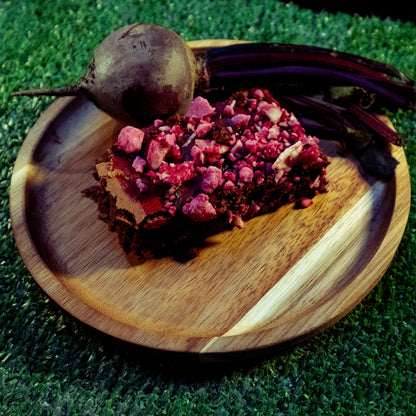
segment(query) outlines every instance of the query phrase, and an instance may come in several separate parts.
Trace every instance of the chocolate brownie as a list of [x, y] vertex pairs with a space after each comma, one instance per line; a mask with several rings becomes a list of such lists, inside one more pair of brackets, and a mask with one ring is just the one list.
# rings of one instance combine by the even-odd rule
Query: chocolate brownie
[[234, 92], [228, 99], [212, 104], [204, 97], [199, 96], [194, 99], [185, 116], [176, 116], [163, 120], [156, 120], [147, 128], [123, 127], [117, 141], [96, 165], [96, 177], [100, 185], [84, 192], [98, 203], [100, 218], [109, 224], [109, 229], [118, 233], [120, 243], [126, 253], [132, 253], [142, 260], [166, 256], [188, 258], [196, 255], [207, 236], [235, 227], [242, 228], [248, 219], [273, 211], [285, 204], [294, 202], [303, 207], [309, 206], [314, 196], [327, 190], [326, 168], [329, 162], [319, 146], [317, 138], [307, 135], [295, 116], [280, 106], [265, 88]]

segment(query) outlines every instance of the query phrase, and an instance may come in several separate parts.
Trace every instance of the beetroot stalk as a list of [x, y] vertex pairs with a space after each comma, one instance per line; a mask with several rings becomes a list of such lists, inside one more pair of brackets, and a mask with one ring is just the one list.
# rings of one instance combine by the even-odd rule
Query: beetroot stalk
[[402, 136], [394, 130], [392, 129], [378, 117], [376, 115], [369, 113], [365, 111], [354, 103], [350, 103], [350, 104], [347, 110], [349, 114], [356, 117], [359, 120], [378, 135], [381, 138], [397, 146], [402, 146], [404, 141]]
[[245, 87], [261, 82], [264, 87], [278, 86], [285, 89], [289, 86], [307, 91], [311, 89], [326, 88], [335, 85], [359, 86], [375, 94], [377, 102], [384, 107], [395, 111], [399, 108], [409, 110], [415, 107], [416, 98], [414, 81], [394, 67], [386, 64], [355, 55], [312, 46], [269, 43], [247, 43], [209, 50], [202, 58], [209, 86], [216, 87], [223, 85], [229, 85]]
[[53, 89], [40, 89], [22, 90], [13, 92], [12, 96], [26, 96], [30, 97], [41, 96], [54, 96], [58, 97], [71, 96], [82, 95], [83, 93], [82, 87], [78, 83], [77, 85], [72, 86]]
[[287, 65], [285, 66], [250, 69], [230, 70], [222, 71], [211, 75], [210, 86], [215, 87], [222, 85], [232, 85], [236, 87], [244, 87], [256, 83], [260, 86], [267, 86], [272, 89], [275, 86], [285, 89], [290, 85], [306, 91], [324, 89], [334, 85], [343, 86], [347, 85], [360, 87], [375, 95], [376, 101], [382, 106], [392, 111], [395, 111], [400, 108], [408, 110], [414, 108], [415, 102], [414, 90], [407, 85], [394, 83], [392, 87], [391, 81], [379, 82], [374, 79], [359, 74], [341, 71], [341, 70], [309, 66]]
[[204, 58], [210, 69], [216, 72], [215, 69], [228, 67], [241, 68], [241, 65], [250, 66], [250, 62], [254, 65], [275, 66], [280, 62], [288, 64], [299, 63], [308, 65], [316, 63], [323, 67], [331, 67], [341, 69], [346, 69], [362, 74], [366, 74], [372, 77], [379, 78], [386, 76], [400, 81], [406, 84], [414, 85], [414, 81], [393, 66], [357, 55], [333, 50], [332, 49], [306, 45], [275, 43], [245, 43], [210, 49], [207, 53]]

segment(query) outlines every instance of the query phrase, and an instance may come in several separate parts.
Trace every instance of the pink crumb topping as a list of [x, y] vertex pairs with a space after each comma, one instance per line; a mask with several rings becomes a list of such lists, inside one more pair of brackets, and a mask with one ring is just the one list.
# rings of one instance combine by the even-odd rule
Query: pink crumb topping
[[176, 143], [176, 135], [171, 133], [168, 133], [164, 135], [164, 139], [170, 146], [174, 146]]
[[148, 186], [145, 184], [141, 178], [139, 178], [136, 180], [136, 184], [140, 191], [141, 192], [146, 192], [148, 190]]
[[240, 171], [239, 172], [239, 179], [242, 181], [247, 183], [252, 182], [254, 173], [252, 168], [247, 166], [246, 167], [242, 167]]
[[260, 100], [264, 98], [264, 94], [262, 90], [258, 89], [256, 89], [253, 94], [253, 97]]
[[268, 139], [270, 140], [274, 139], [278, 139], [280, 131], [280, 130], [279, 126], [275, 124], [269, 129], [268, 134]]
[[256, 177], [256, 183], [259, 185], [263, 183], [265, 179], [265, 176], [263, 172], [261, 171], [256, 171], [254, 174], [255, 179]]
[[179, 186], [183, 183], [193, 178], [194, 174], [194, 161], [189, 161], [178, 164], [171, 164], [164, 162], [161, 165], [158, 172], [158, 177], [164, 182], [173, 185]]
[[266, 115], [273, 123], [277, 123], [279, 122], [282, 115], [282, 110], [275, 105], [274, 105], [265, 101], [261, 101], [258, 106], [259, 111]]
[[191, 150], [191, 156], [196, 164], [203, 164], [207, 162], [214, 163], [218, 162], [222, 155], [224, 153], [228, 150], [228, 146], [219, 144], [213, 140], [205, 139], [195, 139], [195, 143]]
[[179, 137], [183, 135], [183, 131], [179, 125], [180, 124], [176, 124], [172, 126], [170, 132], [176, 136]]
[[228, 171], [224, 172], [224, 178], [229, 181], [234, 182], [236, 181], [236, 172], [232, 171]]
[[258, 140], [252, 139], [250, 139], [245, 142], [245, 146], [247, 153], [255, 153], [257, 150], [258, 144]]
[[143, 172], [145, 167], [147, 163], [142, 157], [138, 156], [137, 155], [132, 164], [132, 166], [133, 168], [136, 172], [141, 173]]
[[164, 143], [156, 139], [154, 139], [150, 142], [147, 154], [147, 161], [149, 165], [150, 169], [154, 170], [158, 169], [165, 158], [170, 149], [170, 145], [166, 142]]
[[215, 108], [211, 106], [207, 99], [204, 98], [200, 96], [198, 96], [191, 102], [190, 107], [189, 107], [185, 116], [189, 118], [195, 118], [200, 119], [210, 115], [214, 114], [215, 110]]
[[199, 222], [207, 221], [213, 219], [217, 216], [215, 209], [209, 201], [209, 196], [203, 193], [200, 193], [189, 202], [184, 205], [181, 211], [187, 216], [194, 221]]
[[229, 180], [224, 183], [223, 188], [227, 190], [227, 189], [230, 190], [235, 188], [235, 185], [233, 181]]
[[312, 205], [313, 204], [313, 200], [309, 198], [305, 197], [303, 197], [299, 200], [299, 204], [301, 208], [306, 208]]
[[234, 110], [234, 106], [230, 104], [228, 104], [224, 107], [223, 111], [223, 115], [229, 117], [230, 117], [234, 116], [235, 112]]
[[162, 127], [165, 124], [163, 120], [159, 119], [155, 119], [153, 123], [156, 128]]
[[242, 114], [237, 114], [231, 118], [231, 120], [234, 126], [238, 128], [245, 127], [247, 126], [249, 122], [251, 117], [250, 115]]
[[125, 126], [120, 132], [116, 144], [118, 148], [128, 153], [136, 152], [140, 150], [142, 146], [142, 144], [145, 134], [142, 130], [131, 126]]
[[217, 167], [213, 166], [209, 166], [206, 172], [202, 181], [201, 187], [203, 191], [209, 194], [211, 193], [221, 184], [222, 180], [222, 170]]
[[197, 137], [202, 137], [206, 135], [212, 128], [212, 124], [210, 123], [205, 122], [201, 122], [198, 126], [195, 131]]

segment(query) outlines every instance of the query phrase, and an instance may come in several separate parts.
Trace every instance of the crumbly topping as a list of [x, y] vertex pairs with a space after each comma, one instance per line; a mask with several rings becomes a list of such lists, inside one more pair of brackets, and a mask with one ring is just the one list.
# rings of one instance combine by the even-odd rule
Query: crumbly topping
[[[217, 216], [215, 197], [217, 193], [238, 188], [243, 190], [254, 184], [259, 185], [272, 178], [276, 184], [284, 182], [288, 174], [297, 162], [313, 164], [321, 157], [316, 138], [307, 135], [295, 116], [280, 106], [267, 90], [254, 89], [234, 94], [228, 99], [213, 106], [204, 97], [195, 97], [186, 115], [182, 117], [176, 116], [165, 121], [157, 119], [149, 128], [141, 129], [126, 127], [121, 131], [115, 147], [130, 155], [132, 169], [137, 176], [135, 179], [139, 192], [145, 195], [152, 186], [161, 186], [162, 192], [161, 198], [164, 209], [171, 215], [182, 213], [194, 221], [207, 221]], [[242, 227], [240, 207], [229, 207], [230, 222]], [[304, 201], [303, 206], [309, 205]]]
[[122, 150], [123, 150], [127, 153], [131, 153], [140, 151], [142, 146], [143, 140], [145, 135], [142, 130], [131, 126], [126, 126], [120, 131], [117, 142], [117, 146]]
[[190, 106], [187, 111], [185, 117], [191, 119], [203, 119], [212, 115], [215, 113], [215, 108], [211, 106], [209, 102], [204, 97], [198, 96], [192, 101]]
[[198, 193], [190, 202], [185, 204], [182, 209], [183, 213], [194, 221], [199, 222], [208, 221], [216, 217], [217, 215], [216, 211], [212, 204], [209, 201], [209, 196], [203, 193]]

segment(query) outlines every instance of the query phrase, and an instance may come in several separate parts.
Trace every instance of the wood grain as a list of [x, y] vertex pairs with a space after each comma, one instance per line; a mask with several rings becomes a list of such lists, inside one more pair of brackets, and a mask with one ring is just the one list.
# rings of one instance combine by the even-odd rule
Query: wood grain
[[[307, 338], [335, 323], [353, 309], [374, 287], [386, 271], [402, 238], [410, 208], [410, 181], [406, 159], [402, 148], [394, 147], [391, 151], [400, 162], [393, 180], [388, 183], [379, 182], [365, 175], [354, 159], [339, 156], [336, 142], [320, 142], [330, 159], [328, 193], [316, 197], [312, 206], [304, 210], [295, 210], [291, 204], [274, 213], [250, 220], [244, 229], [225, 232], [211, 237], [198, 257], [186, 263], [179, 263], [169, 258], [139, 264], [124, 255], [115, 236], [98, 218], [96, 204], [81, 195], [82, 190], [95, 183], [92, 174], [95, 161], [115, 139], [121, 126], [83, 98], [58, 98], [42, 115], [27, 136], [16, 161], [10, 189], [11, 218], [17, 246], [28, 269], [41, 288], [55, 301], [76, 318], [101, 331], [130, 342], [162, 350], [200, 353], [203, 357], [219, 353], [252, 351]], [[213, 40], [190, 43], [194, 50], [202, 51], [206, 48], [233, 42]]]

